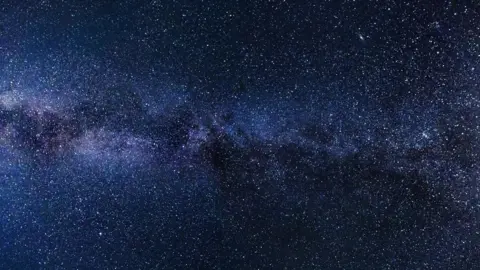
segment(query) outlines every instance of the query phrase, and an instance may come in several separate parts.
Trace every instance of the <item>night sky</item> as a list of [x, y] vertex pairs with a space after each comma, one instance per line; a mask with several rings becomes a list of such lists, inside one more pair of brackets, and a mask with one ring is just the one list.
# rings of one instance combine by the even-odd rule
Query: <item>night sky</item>
[[314, 0], [209, 0], [95, 0], [0, 0], [0, 269], [450, 269], [480, 269], [480, 2], [476, 0], [428, 1]]

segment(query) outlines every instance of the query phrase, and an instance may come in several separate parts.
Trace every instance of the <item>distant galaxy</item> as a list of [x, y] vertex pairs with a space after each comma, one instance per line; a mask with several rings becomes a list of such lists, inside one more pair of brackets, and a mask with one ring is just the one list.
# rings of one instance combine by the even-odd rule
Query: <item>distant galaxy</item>
[[474, 1], [415, 2], [411, 1], [107, 1], [19, 1], [2, 0], [0, 13], [0, 269], [479, 269], [480, 256], [480, 5]]

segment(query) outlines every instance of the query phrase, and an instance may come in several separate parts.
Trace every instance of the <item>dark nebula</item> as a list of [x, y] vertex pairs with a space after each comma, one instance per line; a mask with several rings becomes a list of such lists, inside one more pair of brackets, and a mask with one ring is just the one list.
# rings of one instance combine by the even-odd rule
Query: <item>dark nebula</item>
[[0, 269], [479, 269], [480, 263], [480, 7], [475, 1], [237, 1], [16, 1], [2, 0], [0, 4]]

